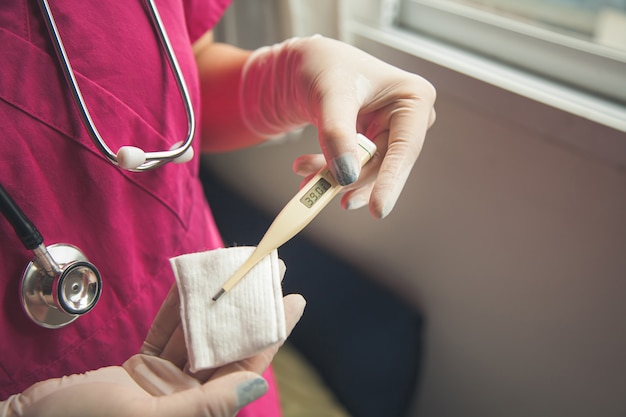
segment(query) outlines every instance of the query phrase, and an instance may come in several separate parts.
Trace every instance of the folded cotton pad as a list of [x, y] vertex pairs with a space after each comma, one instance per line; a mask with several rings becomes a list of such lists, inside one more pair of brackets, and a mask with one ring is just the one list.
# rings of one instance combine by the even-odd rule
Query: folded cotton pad
[[253, 251], [254, 247], [233, 247], [184, 255], [170, 259], [179, 290], [181, 306], [181, 317], [189, 360], [189, 368], [192, 372], [217, 367], [252, 356], [272, 345], [286, 339], [285, 319], [278, 257], [276, 249], [251, 269], [244, 279], [216, 302], [210, 298], [249, 256]]

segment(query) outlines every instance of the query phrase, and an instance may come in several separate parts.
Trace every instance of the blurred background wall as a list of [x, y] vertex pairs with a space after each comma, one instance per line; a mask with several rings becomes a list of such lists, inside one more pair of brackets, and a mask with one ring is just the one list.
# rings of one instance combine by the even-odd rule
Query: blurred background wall
[[[361, 20], [368, 7], [379, 8], [380, 2], [290, 1], [235, 0], [235, 8], [229, 18], [240, 23], [223, 30], [246, 47], [256, 47], [255, 42], [268, 43], [293, 34], [325, 33], [330, 36], [342, 36], [367, 51], [408, 70], [425, 76], [438, 87], [437, 119], [395, 211], [384, 221], [372, 220], [366, 210], [347, 214], [336, 204], [329, 206], [303, 234], [346, 260], [368, 270], [382, 284], [424, 313], [427, 321], [423, 375], [416, 390], [410, 415], [422, 417], [626, 416], [626, 182], [626, 138], [624, 133], [514, 94], [444, 68], [399, 49], [390, 48], [374, 38], [346, 30], [345, 20]], [[298, 186], [299, 180], [289, 169], [295, 156], [317, 150], [315, 129], [304, 129], [295, 140], [288, 138], [279, 144], [205, 158], [214, 174], [268, 213], [276, 213]], [[261, 15], [270, 22], [270, 33], [255, 31]]]

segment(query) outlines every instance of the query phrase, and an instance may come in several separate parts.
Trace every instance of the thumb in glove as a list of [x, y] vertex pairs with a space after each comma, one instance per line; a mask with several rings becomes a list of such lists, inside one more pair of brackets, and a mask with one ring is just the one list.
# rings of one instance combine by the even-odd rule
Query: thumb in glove
[[[370, 181], [363, 181], [363, 187], [368, 187], [370, 213], [377, 218], [385, 217], [393, 208], [423, 145], [426, 131], [434, 121], [435, 90], [431, 84], [420, 76], [396, 68], [348, 44], [319, 36], [307, 38], [294, 38], [273, 46], [257, 49], [245, 62], [240, 81], [240, 105], [243, 119], [250, 130], [262, 136], [270, 137], [309, 123], [317, 127], [321, 149], [334, 176], [341, 185], [351, 184], [359, 178], [360, 170], [357, 153], [357, 131], [375, 142], [378, 148], [376, 156], [368, 163], [365, 174], [370, 177]], [[363, 192], [353, 194], [363, 200]], [[353, 208], [357, 206], [346, 202], [345, 206]]]
[[154, 356], [142, 355], [135, 355], [125, 363], [123, 367], [107, 367], [82, 374], [73, 375], [44, 381], [36, 384], [22, 393], [14, 395], [0, 404], [0, 417], [81, 417], [85, 416], [102, 417], [124, 416], [133, 417], [141, 417], [148, 415], [159, 417], [173, 416], [182, 417], [210, 416], [215, 417], [231, 417], [242, 407], [261, 397], [268, 389], [266, 381], [257, 374], [250, 371], [241, 371], [229, 373], [202, 384], [176, 367], [172, 363]]

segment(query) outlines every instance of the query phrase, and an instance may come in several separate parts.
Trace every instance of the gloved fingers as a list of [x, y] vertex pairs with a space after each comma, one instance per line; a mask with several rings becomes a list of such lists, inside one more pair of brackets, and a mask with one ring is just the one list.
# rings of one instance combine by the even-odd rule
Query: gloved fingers
[[383, 131], [377, 135], [366, 136], [376, 145], [376, 151], [367, 163], [362, 169], [359, 177], [357, 181], [344, 187], [342, 192], [346, 193], [360, 188], [367, 187], [376, 180], [388, 146], [388, 139], [387, 132]]
[[153, 322], [146, 338], [140, 350], [140, 353], [158, 356], [161, 354], [170, 340], [173, 334], [180, 325], [180, 302], [178, 290], [175, 283], [171, 288]]
[[166, 360], [172, 363], [182, 369], [186, 364], [188, 359], [180, 315], [180, 300], [177, 285], [173, 284], [153, 322], [147, 336], [140, 349], [141, 354], [156, 356]]
[[377, 218], [382, 218], [388, 215], [395, 205], [413, 167], [421, 151], [429, 124], [434, 119], [432, 108], [434, 97], [434, 89], [430, 97], [425, 91], [426, 99], [415, 98], [397, 102], [390, 110], [390, 116], [388, 136], [388, 143], [370, 200], [370, 213]]
[[159, 357], [173, 363], [181, 369], [186, 365], [188, 358], [182, 323], [179, 322], [178, 326], [174, 330], [163, 348]]
[[186, 364], [184, 371], [185, 373], [201, 383], [205, 383], [211, 379], [215, 375], [219, 368], [215, 368], [202, 370], [193, 372], [189, 369], [189, 364]]
[[174, 365], [154, 356], [144, 355], [136, 355], [124, 364], [124, 368], [120, 367], [108, 367], [86, 373], [41, 382], [21, 394], [10, 398], [6, 408], [11, 412], [10, 416], [29, 417], [81, 417], [85, 416], [104, 417], [123, 415], [128, 417], [155, 416], [169, 417], [173, 416], [190, 417], [231, 417], [242, 407], [262, 396], [268, 389], [266, 381], [254, 372], [242, 371], [231, 373], [212, 380], [203, 385], [186, 375]]
[[286, 333], [288, 337], [295, 326], [303, 315], [306, 304], [306, 301], [302, 295], [298, 294], [290, 294], [283, 297], [285, 320]]
[[11, 398], [13, 415], [23, 417], [80, 417], [84, 416], [103, 417], [122, 415], [134, 417], [144, 415], [147, 410], [135, 406], [142, 402], [137, 400], [146, 400], [150, 398], [148, 394], [140, 388], [124, 369], [116, 366], [103, 368], [83, 374], [79, 374], [43, 381], [36, 384], [19, 395]]
[[279, 258], [278, 261], [278, 266], [281, 283], [283, 281], [286, 271], [286, 265], [283, 260]]
[[268, 384], [263, 378], [252, 372], [240, 371], [216, 378], [199, 387], [187, 390], [171, 395], [156, 398], [151, 415], [157, 417], [233, 417], [239, 409], [249, 404], [266, 393], [268, 389]]
[[[230, 364], [220, 368], [206, 369], [194, 372], [190, 371], [188, 361], [185, 365], [183, 369], [185, 373], [191, 376], [198, 381], [203, 383], [215, 377], [239, 370], [252, 370], [265, 369], [271, 362], [275, 352], [268, 358], [266, 357], [249, 359], [247, 358], [234, 364]], [[303, 297], [286, 296], [283, 300], [285, 312], [286, 324], [286, 329], [289, 334], [303, 313], [297, 311], [299, 299]], [[284, 262], [279, 257], [279, 267], [282, 281], [286, 268]]]
[[[319, 105], [318, 126], [318, 139], [322, 150], [332, 174], [340, 185], [344, 186], [354, 183], [359, 177], [361, 169], [358, 156], [356, 123], [359, 105], [355, 97], [348, 95], [350, 92], [333, 91], [333, 94], [328, 94], [328, 89], [321, 94], [325, 97]], [[332, 90], [338, 90], [337, 86]], [[341, 80], [337, 80], [338, 85]]]
[[[142, 354], [157, 356], [173, 364], [191, 375], [188, 369], [188, 354], [184, 336], [184, 332], [180, 318], [180, 303], [179, 294], [175, 283], [170, 290], [140, 350]], [[285, 264], [280, 258], [278, 264], [281, 281], [284, 277], [286, 270]], [[203, 372], [193, 376], [200, 380], [206, 380], [213, 374], [210, 372]]]
[[257, 374], [245, 371], [234, 373], [212, 380], [205, 384], [191, 387], [168, 395], [152, 396], [138, 386], [126, 371], [120, 367], [104, 368], [93, 372], [88, 378], [83, 375], [76, 375], [71, 384], [65, 381], [43, 396], [35, 396], [26, 392], [11, 398], [10, 410], [12, 417], [82, 417], [86, 416], [97, 417], [125, 416], [130, 417], [153, 416], [158, 417], [232, 417], [241, 408], [262, 396], [268, 389], [267, 382]]
[[432, 127], [436, 120], [436, 110], [433, 106], [431, 109], [431, 111], [429, 117], [428, 124], [428, 128]]
[[361, 169], [358, 156], [357, 133], [357, 117], [366, 103], [372, 100], [377, 83], [367, 76], [371, 65], [379, 66], [379, 61], [367, 54], [342, 42], [320, 36], [315, 36], [294, 44], [294, 49], [298, 49], [303, 59], [298, 79], [305, 93], [299, 96], [307, 98], [307, 105], [313, 115], [313, 121], [318, 129], [318, 140], [329, 167], [338, 183], [345, 186], [357, 180]]
[[[161, 350], [160, 357], [172, 363], [185, 371], [191, 375], [192, 374], [188, 369], [188, 353], [184, 336], [184, 331], [180, 320], [178, 324]], [[279, 275], [282, 282], [286, 271], [286, 264], [280, 259], [278, 259], [278, 263]], [[193, 374], [200, 381], [209, 379], [208, 378], [211, 374], [206, 372], [197, 375]]]
[[137, 354], [128, 359], [122, 366], [140, 387], [151, 395], [156, 396], [168, 395], [177, 392], [197, 387], [201, 385], [195, 378], [183, 372], [179, 366], [167, 360], [154, 356], [149, 355]]
[[[234, 372], [244, 370], [254, 372], [261, 375], [269, 365], [282, 344], [277, 344], [270, 347], [256, 355], [225, 366], [215, 371], [214, 377], [219, 377]], [[285, 315], [285, 322], [287, 337], [289, 335], [302, 316], [306, 305], [305, 299], [299, 294], [289, 294], [283, 298]]]
[[295, 159], [292, 165], [292, 169], [294, 173], [300, 176], [304, 177], [308, 177], [316, 173], [326, 164], [326, 160], [322, 154], [306, 154], [308, 155], [303, 155]]
[[[294, 160], [292, 167], [293, 171], [298, 175], [305, 177], [300, 184], [300, 189], [326, 164], [326, 160], [322, 154], [310, 154], [303, 155]], [[363, 168], [357, 181], [343, 188], [343, 192], [346, 192], [369, 185], [374, 179], [382, 161], [382, 155], [385, 153], [377, 149], [377, 151]], [[378, 140], [374, 140], [379, 148], [386, 149], [386, 135], [383, 141]]]
[[359, 176], [360, 168], [358, 159], [356, 131], [363, 132], [370, 138], [389, 131], [389, 151], [380, 153], [385, 156], [371, 196], [370, 209], [373, 217], [384, 218], [392, 209], [421, 149], [425, 132], [435, 119], [434, 111], [435, 91], [431, 84], [423, 78], [392, 66], [356, 48], [341, 42], [319, 36], [309, 38], [293, 39], [257, 52], [250, 57], [242, 74], [244, 118], [252, 131], [275, 134], [303, 123], [314, 123], [318, 129], [319, 142], [328, 165], [339, 183], [344, 186], [354, 183]]
[[315, 176], [315, 173], [306, 177], [300, 182], [299, 186], [299, 190], [300, 190], [304, 187], [305, 187], [308, 182]]
[[98, 383], [107, 384], [109, 383], [125, 387], [128, 389], [135, 386], [134, 382], [122, 368], [113, 366], [99, 369], [95, 371], [90, 371], [83, 374], [75, 374], [42, 381], [35, 384], [23, 391], [16, 399], [24, 405], [28, 405], [61, 390], [83, 385], [86, 383]]
[[342, 196], [341, 201], [341, 206], [346, 210], [355, 210], [367, 206], [369, 203], [372, 191], [375, 184], [374, 182], [370, 182], [370, 183], [362, 186], [356, 189], [348, 191]]
[[[433, 108], [436, 96], [434, 87], [422, 77], [391, 66], [353, 47], [323, 39], [316, 42], [327, 44], [330, 62], [320, 64], [325, 66], [319, 78], [323, 80], [312, 87], [320, 97], [316, 116], [319, 132], [319, 140], [329, 165], [351, 149], [356, 150], [356, 138], [353, 132], [356, 128], [371, 139], [387, 131], [389, 135], [387, 147], [377, 151], [384, 156], [371, 197], [370, 212], [375, 218], [383, 218], [392, 210], [421, 150], [427, 130], [436, 117]], [[375, 141], [381, 149], [380, 141]]]

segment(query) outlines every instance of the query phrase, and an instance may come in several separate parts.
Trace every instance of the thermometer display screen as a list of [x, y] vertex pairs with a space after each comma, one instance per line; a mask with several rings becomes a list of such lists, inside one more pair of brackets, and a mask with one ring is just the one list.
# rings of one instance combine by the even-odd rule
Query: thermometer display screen
[[331, 188], [331, 184], [324, 178], [320, 178], [303, 196], [300, 200], [301, 203], [308, 208], [311, 208], [322, 196], [325, 192]]

